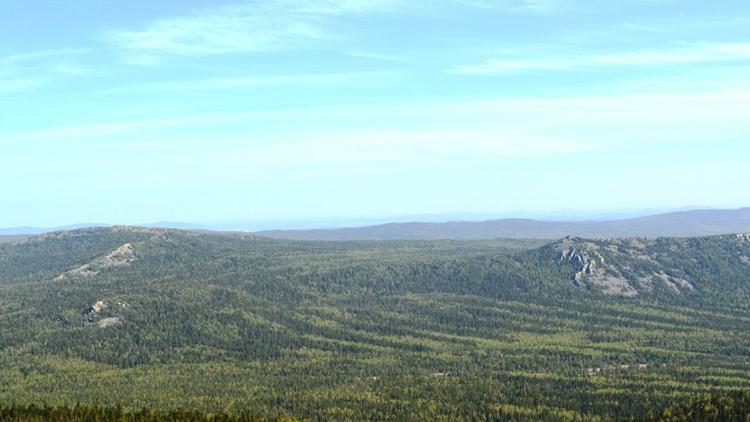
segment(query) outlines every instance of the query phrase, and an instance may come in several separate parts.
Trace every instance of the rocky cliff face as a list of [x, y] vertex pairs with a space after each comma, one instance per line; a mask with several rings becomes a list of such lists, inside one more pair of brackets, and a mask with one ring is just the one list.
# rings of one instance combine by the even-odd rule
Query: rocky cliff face
[[568, 237], [555, 244], [556, 257], [559, 263], [574, 266], [575, 274], [571, 281], [575, 287], [596, 286], [604, 293], [610, 295], [632, 296], [651, 291], [658, 286], [666, 287], [671, 291], [678, 294], [695, 288], [681, 268], [675, 268], [659, 261], [660, 255], [652, 251], [655, 240], [631, 239], [619, 239], [604, 241], [595, 241]]
[[572, 282], [577, 287], [582, 287], [588, 282], [602, 289], [605, 294], [629, 296], [635, 296], [638, 292], [616, 268], [606, 266], [606, 258], [602, 255], [597, 244], [589, 241], [568, 237], [556, 245], [557, 259], [562, 263], [569, 263], [575, 268], [576, 272]]

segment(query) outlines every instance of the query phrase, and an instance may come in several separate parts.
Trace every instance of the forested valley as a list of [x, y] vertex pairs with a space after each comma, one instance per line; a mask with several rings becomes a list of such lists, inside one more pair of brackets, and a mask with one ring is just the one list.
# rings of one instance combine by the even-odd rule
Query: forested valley
[[729, 235], [697, 238], [434, 241], [285, 241], [247, 235], [123, 227], [86, 229], [21, 238], [0, 245], [0, 420], [239, 420], [559, 420], [582, 421], [635, 420], [746, 420], [750, 376], [750, 235]]

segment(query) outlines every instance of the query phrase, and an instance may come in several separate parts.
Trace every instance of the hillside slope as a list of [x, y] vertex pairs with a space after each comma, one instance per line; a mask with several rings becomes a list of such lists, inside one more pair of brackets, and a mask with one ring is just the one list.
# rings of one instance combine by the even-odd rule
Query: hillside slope
[[0, 243], [9, 243], [18, 241], [23, 240], [29, 237], [28, 235], [0, 235]]
[[54, 233], [0, 246], [0, 379], [0, 402], [41, 403], [119, 403], [127, 407], [192, 408], [203, 410], [250, 410], [253, 414], [335, 420], [396, 419], [469, 420], [485, 417], [504, 419], [615, 418], [638, 414], [703, 393], [750, 388], [750, 368], [747, 363], [750, 319], [750, 236], [736, 235], [689, 239], [607, 240], [568, 238], [548, 244], [533, 241], [331, 242], [290, 242], [245, 235], [222, 235], [147, 228], [117, 227]]

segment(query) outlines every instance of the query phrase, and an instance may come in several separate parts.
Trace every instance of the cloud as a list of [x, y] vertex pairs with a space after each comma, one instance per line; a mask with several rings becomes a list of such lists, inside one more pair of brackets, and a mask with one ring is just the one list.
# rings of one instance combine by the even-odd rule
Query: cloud
[[344, 55], [355, 58], [371, 60], [387, 62], [398, 62], [405, 63], [412, 62], [412, 60], [403, 56], [396, 55], [384, 54], [361, 51], [351, 51], [344, 53]]
[[83, 67], [63, 61], [87, 53], [87, 49], [59, 49], [57, 50], [44, 50], [13, 54], [0, 57], [0, 93], [13, 93], [33, 91], [51, 82], [56, 76], [63, 75], [71, 76], [73, 75], [80, 76], [87, 70]]
[[701, 30], [706, 32], [730, 29], [734, 27], [746, 27], [750, 22], [750, 18], [741, 16], [724, 16], [720, 18], [714, 17], [702, 16], [698, 19], [690, 19], [685, 16], [676, 14], [675, 16], [667, 19], [663, 17], [653, 18], [648, 18], [637, 21], [631, 21], [625, 22], [619, 25], [622, 29], [633, 32], [665, 34], [672, 33], [676, 33], [683, 34], [687, 31]]
[[[110, 148], [114, 145], [151, 149], [160, 144], [175, 152], [186, 145], [209, 145], [215, 150], [245, 151], [242, 156], [262, 157], [263, 166], [285, 167], [294, 164], [313, 166], [366, 164], [371, 162], [460, 163], [506, 157], [536, 157], [628, 148], [676, 148], [698, 143], [707, 146], [720, 142], [744, 142], [750, 127], [750, 90], [725, 90], [698, 93], [642, 94], [556, 98], [527, 98], [434, 104], [306, 109], [189, 115], [173, 118], [113, 122], [12, 133], [0, 133], [0, 141], [21, 144], [41, 142], [62, 147], [69, 141]], [[258, 121], [281, 123], [272, 131], [258, 132]]]
[[33, 62], [38, 62], [38, 61], [52, 58], [76, 56], [84, 54], [89, 51], [86, 49], [55, 49], [51, 50], [43, 50], [27, 52], [9, 55], [0, 58], [0, 64], [8, 65], [13, 64]]
[[95, 72], [90, 68], [78, 65], [63, 63], [52, 65], [52, 69], [56, 72], [63, 75], [76, 76], [81, 76], [90, 75]]
[[525, 0], [521, 2], [521, 7], [528, 10], [541, 11], [548, 11], [557, 10], [560, 6], [560, 0]]
[[[115, 29], [104, 32], [104, 40], [129, 52], [125, 59], [132, 64], [158, 64], [158, 55], [202, 55], [255, 52], [297, 48], [315, 41], [336, 39], [337, 35], [330, 27], [330, 20], [340, 16], [378, 13], [393, 14], [419, 14], [425, 11], [450, 10], [457, 8], [469, 8], [535, 12], [550, 11], [557, 7], [559, 0], [506, 0], [502, 1], [476, 0], [415, 0], [408, 2], [396, 0], [318, 0], [313, 2], [301, 0], [264, 0], [255, 2], [238, 4], [199, 10], [187, 15], [165, 18], [153, 21], [138, 29]], [[380, 54], [380, 59], [394, 59]], [[370, 53], [369, 58], [377, 58]]]
[[213, 121], [209, 115], [191, 116], [180, 118], [146, 119], [142, 120], [115, 122], [109, 122], [58, 127], [28, 131], [0, 134], [0, 141], [15, 142], [73, 141], [93, 140], [135, 133], [142, 133], [150, 129], [177, 127], [184, 125], [206, 124]]
[[102, 92], [111, 93], [131, 92], [135, 90], [184, 92], [189, 91], [209, 91], [255, 87], [274, 86], [325, 85], [358, 82], [363, 82], [374, 79], [395, 76], [400, 73], [394, 72], [344, 72], [340, 73], [300, 74], [261, 76], [253, 76], [218, 78], [211, 78], [194, 80], [153, 82], [122, 86], [109, 89]]
[[299, 135], [295, 137], [286, 137], [284, 142], [266, 142], [263, 146], [241, 149], [243, 153], [232, 152], [238, 158], [254, 157], [263, 167], [295, 167], [304, 166], [325, 167], [333, 165], [347, 166], [384, 163], [418, 163], [432, 165], [440, 165], [446, 162], [453, 164], [475, 160], [479, 157], [483, 160], [502, 157], [543, 156], [568, 154], [597, 148], [587, 140], [560, 137], [552, 138], [528, 133], [501, 126], [479, 127], [455, 129], [437, 129], [393, 130], [361, 129], [350, 131], [337, 131]]
[[188, 55], [216, 54], [242, 52], [254, 52], [290, 48], [308, 40], [318, 40], [330, 37], [324, 23], [327, 18], [344, 14], [359, 13], [382, 9], [389, 10], [398, 6], [398, 2], [389, 0], [346, 0], [342, 1], [324, 0], [309, 2], [298, 0], [269, 0], [202, 10], [189, 15], [163, 19], [152, 22], [141, 30], [110, 30], [105, 35], [106, 40], [127, 50], [156, 53]]
[[462, 7], [471, 7], [479, 9], [496, 10], [514, 12], [531, 12], [535, 13], [542, 12], [544, 13], [558, 10], [564, 7], [569, 9], [571, 6], [570, 1], [562, 0], [454, 0], [451, 2], [435, 2], [423, 1], [422, 6], [428, 6], [437, 4], [453, 4]]
[[654, 66], [666, 65], [750, 61], [750, 42], [739, 42], [737, 43], [700, 43], [668, 50], [644, 50], [622, 53], [591, 55], [581, 55], [535, 58], [523, 58], [493, 59], [481, 64], [457, 66], [449, 69], [449, 73], [469, 75], [486, 75], [530, 71], [551, 70], [567, 70], [603, 67]]

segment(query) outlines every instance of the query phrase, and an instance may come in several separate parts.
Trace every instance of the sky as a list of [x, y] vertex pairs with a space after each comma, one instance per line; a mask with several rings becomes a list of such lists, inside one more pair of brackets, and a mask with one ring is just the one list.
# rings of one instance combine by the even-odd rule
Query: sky
[[47, 227], [82, 222], [129, 224], [163, 221], [183, 222], [326, 219], [429, 214], [613, 210], [687, 206], [736, 207], [750, 205], [750, 17], [748, 0], [409, 0], [260, 0], [231, 2], [188, 0], [0, 0], [0, 228], [26, 225]]

